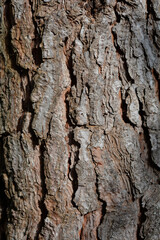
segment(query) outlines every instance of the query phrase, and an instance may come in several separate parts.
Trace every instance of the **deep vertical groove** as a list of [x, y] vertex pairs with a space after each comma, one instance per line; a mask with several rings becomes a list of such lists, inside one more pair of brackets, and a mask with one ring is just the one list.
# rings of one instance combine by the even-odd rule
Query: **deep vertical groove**
[[[22, 2], [8, 0], [5, 1], [6, 49], [4, 49], [5, 62], [3, 68], [8, 82], [2, 82], [2, 107], [5, 103], [3, 118], [9, 107], [13, 107], [6, 116], [17, 116], [19, 120], [13, 131], [13, 141], [8, 141], [9, 149], [8, 154], [6, 141], [3, 137], [0, 146], [0, 156], [2, 164], [0, 168], [0, 186], [2, 193], [0, 204], [3, 208], [0, 230], [0, 239], [5, 240], [21, 234], [27, 239], [68, 239], [77, 237], [81, 239], [92, 238], [99, 240], [110, 238], [132, 238], [140, 240], [145, 239], [146, 235], [147, 221], [151, 219], [149, 211], [146, 215], [144, 206], [152, 211], [152, 205], [144, 205], [155, 174], [152, 168], [159, 170], [154, 162], [152, 154], [152, 128], [147, 127], [147, 122], [152, 116], [146, 109], [151, 100], [145, 95], [145, 90], [155, 98], [160, 97], [159, 75], [154, 69], [152, 73], [155, 79], [156, 90], [149, 88], [148, 82], [144, 80], [144, 92], [142, 92], [140, 80], [143, 75], [148, 74], [147, 61], [143, 61], [144, 55], [141, 44], [141, 37], [137, 37], [138, 32], [145, 38], [147, 20], [144, 18], [148, 17], [148, 34], [152, 42], [152, 25], [156, 16], [152, 5], [153, 0], [146, 0], [148, 4], [148, 13], [145, 17], [146, 9], [135, 7], [136, 1], [118, 0], [114, 5], [112, 1], [98, 0], [68, 1], [70, 0], [52, 1], [29, 0]], [[129, 109], [127, 94], [130, 86], [138, 89], [139, 102]], [[135, 114], [135, 122], [140, 113], [143, 125], [133, 124], [129, 118], [129, 110]], [[38, 128], [44, 120], [44, 132], [49, 128], [45, 141], [38, 137], [39, 133]], [[47, 53], [54, 52], [54, 57], [42, 59], [42, 50]], [[8, 124], [2, 118], [2, 122], [8, 131], [12, 122]], [[117, 97], [121, 81], [123, 95]], [[88, 123], [83, 125], [83, 114], [87, 115]], [[76, 194], [80, 188], [85, 180], [85, 185], [80, 194]], [[48, 196], [48, 181], [53, 192]], [[5, 173], [9, 178], [9, 184], [6, 188]], [[32, 26], [25, 29], [27, 18]], [[115, 157], [119, 163], [119, 169], [114, 163]], [[6, 190], [11, 192], [11, 199], [7, 199], [8, 194]], [[140, 198], [136, 204], [139, 194], [144, 195], [144, 199]], [[85, 209], [85, 215], [81, 210], [81, 202]], [[124, 74], [118, 80], [118, 71]], [[24, 195], [19, 194], [21, 186], [24, 191]], [[43, 26], [46, 35], [42, 40]], [[100, 120], [103, 116], [105, 120], [104, 125]], [[49, 165], [44, 161], [48, 159], [50, 153]], [[139, 208], [139, 218], [137, 224], [137, 212]], [[131, 96], [131, 103], [134, 103], [135, 98]], [[115, 140], [106, 141], [109, 136]], [[133, 152], [127, 149], [128, 145], [132, 148]], [[138, 136], [141, 142], [140, 148], [138, 142]], [[108, 187], [108, 193], [102, 191]], [[13, 13], [17, 7], [20, 11]], [[127, 42], [125, 38], [126, 32], [128, 37]], [[92, 132], [94, 138], [89, 138]], [[125, 176], [130, 180], [125, 182]], [[12, 219], [11, 213], [12, 209], [14, 215]], [[25, 57], [21, 56], [21, 49]], [[142, 138], [137, 135], [141, 132]], [[28, 64], [23, 63], [24, 58]], [[19, 166], [15, 168], [12, 163]], [[122, 183], [117, 181], [122, 178]], [[33, 214], [28, 215], [33, 209]], [[37, 4], [40, 4], [36, 12]], [[56, 43], [56, 49], [52, 43]], [[133, 47], [137, 47], [135, 53]], [[14, 90], [18, 85], [18, 91]], [[150, 203], [153, 198], [149, 197]], [[64, 59], [66, 55], [66, 66]], [[30, 44], [29, 49], [25, 48]], [[49, 171], [47, 175], [46, 167]], [[145, 97], [144, 102], [141, 98]], [[67, 229], [70, 224], [71, 228]], [[17, 125], [17, 133], [15, 129]]]
[[106, 208], [107, 204], [106, 201], [103, 200], [100, 195], [98, 183], [98, 174], [96, 170], [96, 166], [92, 153], [92, 151], [90, 151], [92, 158], [92, 160], [94, 164], [94, 169], [96, 177], [96, 184], [95, 182], [97, 197], [99, 202], [101, 202], [101, 217], [99, 225], [97, 228], [97, 240], [101, 240], [98, 235], [98, 227], [102, 224], [104, 217], [106, 214]]
[[0, 222], [0, 240], [6, 240], [7, 238], [5, 231], [6, 230], [7, 218], [7, 208], [9, 204], [8, 203], [8, 198], [6, 197], [5, 190], [5, 185], [3, 177], [3, 175], [6, 171], [5, 169], [4, 156], [4, 152], [3, 147], [4, 139], [5, 135], [4, 134], [1, 138], [0, 136], [0, 189], [1, 193], [0, 202], [0, 206], [2, 210], [2, 212]]
[[40, 31], [39, 31], [37, 22], [35, 18], [35, 10], [33, 8], [33, 4], [31, 0], [29, 0], [30, 6], [31, 6], [32, 18], [33, 23], [34, 27], [34, 32], [35, 38], [33, 39], [34, 45], [34, 47], [32, 49], [32, 53], [34, 61], [37, 66], [41, 66], [39, 65], [43, 62], [42, 57], [42, 50], [40, 46], [41, 42], [42, 42], [42, 38], [40, 34]]
[[[152, 160], [152, 146], [150, 138], [149, 130], [147, 126], [146, 125], [145, 115], [146, 115], [145, 111], [143, 109], [143, 103], [139, 100], [141, 99], [137, 98], [139, 102], [139, 115], [141, 116], [142, 122], [142, 126], [144, 137], [145, 142], [147, 146], [148, 160], [147, 158], [149, 166], [153, 168], [154, 170], [159, 171], [160, 169]], [[137, 95], [138, 97], [138, 94]]]
[[123, 62], [123, 66], [125, 73], [126, 77], [129, 83], [130, 82], [132, 84], [136, 83], [135, 82], [133, 78], [131, 77], [129, 73], [127, 60], [125, 56], [125, 54], [120, 47], [117, 42], [117, 36], [116, 32], [113, 31], [113, 27], [111, 30], [112, 37], [113, 35], [114, 46], [116, 50], [116, 51], [119, 55], [121, 58]]
[[157, 69], [152, 69], [152, 74], [155, 81], [155, 86], [156, 94], [158, 97], [159, 102], [160, 100], [160, 77], [157, 71], [155, 70]]
[[147, 209], [143, 207], [142, 202], [142, 198], [144, 197], [140, 197], [138, 201], [139, 203], [139, 214], [138, 218], [137, 231], [137, 240], [142, 240], [144, 239], [143, 234], [142, 228], [143, 224], [144, 223], [146, 219], [146, 215], [145, 214], [147, 210]]
[[[76, 77], [74, 73], [73, 65], [72, 54], [72, 50], [67, 51], [69, 52], [65, 52], [66, 58], [66, 65], [68, 69], [70, 75], [71, 83], [71, 87], [74, 86], [76, 87], [77, 85], [77, 81]], [[67, 45], [68, 38], [66, 38], [65, 43], [65, 45]], [[64, 47], [66, 48], [66, 46]]]
[[147, 2], [147, 22], [148, 24], [149, 16], [152, 15], [154, 20], [158, 20], [156, 16], [156, 14], [153, 8], [153, 5], [151, 0], [146, 0]]
[[[70, 113], [69, 98], [71, 94], [70, 91], [65, 94], [66, 113], [66, 117], [67, 121], [66, 123], [68, 126], [69, 131], [68, 132], [68, 143], [70, 147], [73, 146], [75, 146], [76, 150], [74, 153], [74, 165], [72, 169], [70, 168], [71, 162], [70, 156], [69, 155], [68, 161], [69, 169], [68, 173], [68, 177], [71, 181], [72, 183], [72, 187], [73, 191], [72, 198], [71, 202], [74, 208], [78, 209], [74, 201], [75, 195], [78, 188], [78, 176], [76, 170], [76, 166], [79, 160], [79, 153], [80, 145], [74, 138], [74, 128], [77, 126], [73, 124], [71, 119], [70, 117]], [[72, 51], [68, 51], [66, 54], [66, 45], [65, 47], [66, 63], [67, 68], [70, 75], [71, 83], [71, 87], [77, 85], [77, 80], [75, 75], [74, 74], [72, 56]], [[65, 45], [67, 44], [68, 38], [66, 38], [65, 43]]]
[[[82, 227], [80, 231], [80, 240], [82, 240], [84, 230], [84, 227], [86, 222], [86, 218], [87, 214], [86, 214], [82, 217], [84, 217], [83, 224], [82, 222]], [[83, 239], [84, 240], [84, 237]]]
[[36, 233], [35, 240], [38, 240], [39, 238], [39, 236], [43, 227], [45, 223], [45, 218], [47, 217], [48, 211], [45, 205], [45, 203], [44, 203], [47, 192], [47, 189], [45, 181], [45, 177], [44, 160], [44, 156], [46, 148], [45, 147], [45, 140], [42, 140], [40, 148], [40, 170], [41, 184], [42, 196], [40, 201], [39, 202], [39, 207], [41, 210], [41, 218], [39, 223], [37, 227], [37, 231]]
[[122, 98], [122, 95], [120, 90], [121, 105], [122, 117], [122, 118], [125, 124], [126, 123], [130, 124], [134, 129], [135, 125], [135, 124], [131, 122], [127, 115], [127, 105], [125, 100], [127, 97], [127, 92], [125, 95], [125, 99]]
[[78, 176], [76, 172], [76, 164], [78, 163], [79, 159], [79, 154], [80, 144], [74, 140], [74, 130], [75, 126], [72, 123], [69, 116], [69, 100], [68, 102], [67, 97], [69, 93], [67, 92], [65, 97], [66, 111], [66, 115], [67, 123], [69, 127], [68, 138], [68, 143], [70, 147], [73, 146], [75, 146], [77, 150], [74, 153], [74, 165], [72, 169], [70, 168], [71, 162], [70, 155], [68, 158], [69, 171], [68, 172], [68, 178], [71, 180], [72, 184], [73, 191], [72, 198], [71, 202], [72, 202], [73, 207], [77, 208], [78, 209], [74, 201], [75, 194], [78, 188]]

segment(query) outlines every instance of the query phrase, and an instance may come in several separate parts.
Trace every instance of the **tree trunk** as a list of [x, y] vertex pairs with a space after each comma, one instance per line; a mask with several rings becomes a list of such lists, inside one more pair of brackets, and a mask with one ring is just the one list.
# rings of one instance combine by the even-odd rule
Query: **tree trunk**
[[160, 4], [159, 0], [55, 0], [1, 0], [0, 59], [1, 70], [0, 89], [0, 186], [1, 193], [0, 202], [0, 240], [129, 240], [160, 240], [160, 173], [160, 145], [159, 122], [160, 118], [159, 103], [160, 57], [159, 53], [160, 45]]

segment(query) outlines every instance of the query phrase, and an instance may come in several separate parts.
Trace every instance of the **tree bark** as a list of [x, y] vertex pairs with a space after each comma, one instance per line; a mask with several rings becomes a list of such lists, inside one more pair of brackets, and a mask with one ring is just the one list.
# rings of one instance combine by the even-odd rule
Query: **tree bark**
[[1, 0], [0, 59], [1, 70], [0, 89], [0, 186], [1, 193], [0, 202], [0, 240], [129, 240], [160, 240], [160, 133], [159, 89], [160, 71], [160, 0], [44, 0]]

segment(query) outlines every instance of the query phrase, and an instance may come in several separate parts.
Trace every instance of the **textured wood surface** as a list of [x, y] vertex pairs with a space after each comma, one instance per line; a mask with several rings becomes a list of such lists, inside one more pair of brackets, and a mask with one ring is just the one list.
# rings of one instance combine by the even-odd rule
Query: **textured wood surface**
[[0, 66], [1, 70], [0, 81], [0, 240], [153, 240], [160, 240], [160, 110], [159, 106], [160, 90], [160, 0], [82, 0], [1, 0], [0, 5], [1, 22], [0, 33]]

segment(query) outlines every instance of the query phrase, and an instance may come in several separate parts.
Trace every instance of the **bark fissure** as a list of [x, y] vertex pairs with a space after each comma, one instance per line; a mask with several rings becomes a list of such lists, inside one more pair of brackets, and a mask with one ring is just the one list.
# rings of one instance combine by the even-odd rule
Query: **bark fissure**
[[102, 13], [103, 8], [104, 10], [105, 5], [105, 1], [103, 0], [92, 0], [90, 5], [91, 9], [91, 15], [94, 16], [92, 17], [96, 19], [96, 18], [101, 11]]
[[72, 183], [73, 192], [72, 197], [72, 202], [71, 200], [73, 207], [74, 207], [78, 209], [78, 207], [74, 201], [75, 195], [78, 188], [78, 176], [76, 170], [76, 166], [79, 160], [79, 154], [80, 144], [74, 140], [74, 135], [73, 131], [70, 131], [68, 135], [69, 141], [69, 145], [71, 146], [75, 146], [76, 150], [77, 149], [74, 153], [74, 164], [72, 168], [70, 168], [71, 162], [70, 156], [68, 160], [69, 166], [69, 171], [68, 176]]
[[5, 240], [38, 239], [72, 239], [81, 240], [124, 239], [157, 239], [158, 231], [159, 212], [157, 202], [159, 194], [159, 124], [160, 76], [158, 51], [159, 47], [159, 0], [148, 0], [139, 2], [135, 0], [128, 1], [124, 0], [89, 0], [85, 1], [77, 0], [43, 0], [7, 0], [1, 1], [2, 9], [2, 25], [0, 43], [0, 54], [2, 73], [0, 84], [0, 187], [1, 192], [0, 205], [0, 239]]
[[[155, 170], [156, 175], [158, 175], [158, 173], [160, 170], [160, 168], [153, 162], [152, 157], [152, 146], [150, 138], [149, 130], [147, 126], [146, 125], [146, 119], [145, 121], [146, 114], [144, 110], [143, 109], [143, 104], [139, 98], [138, 97], [139, 104], [139, 115], [141, 116], [142, 122], [142, 126], [144, 137], [144, 138], [147, 148], [148, 159], [147, 159], [149, 166]], [[136, 95], [138, 96], [138, 94]]]
[[68, 50], [68, 53], [66, 55], [67, 62], [66, 63], [70, 76], [71, 82], [71, 87], [74, 86], [76, 87], [77, 85], [77, 81], [75, 73], [74, 75], [73, 65], [72, 54], [72, 50]]
[[98, 200], [101, 204], [101, 215], [100, 222], [97, 228], [96, 232], [97, 236], [97, 240], [101, 240], [98, 235], [98, 228], [102, 223], [104, 219], [104, 217], [106, 213], [106, 208], [107, 204], [106, 201], [104, 201], [101, 197], [101, 195], [99, 189], [99, 176], [96, 170], [96, 166], [97, 167], [95, 162], [94, 159], [93, 154], [92, 156], [92, 151], [90, 151], [92, 158], [93, 163], [94, 165], [94, 169], [96, 177], [96, 181], [95, 183], [97, 196], [98, 198]]
[[[76, 170], [76, 166], [79, 160], [79, 153], [80, 145], [74, 138], [74, 130], [76, 126], [72, 122], [70, 112], [70, 105], [69, 105], [71, 94], [71, 87], [74, 86], [76, 87], [77, 85], [77, 81], [76, 77], [74, 73], [72, 55], [72, 51], [70, 50], [71, 46], [67, 47], [68, 38], [66, 38], [65, 41], [65, 48], [64, 53], [66, 57], [66, 64], [70, 77], [71, 82], [70, 86], [70, 90], [66, 92], [65, 96], [66, 112], [66, 118], [67, 120], [66, 125], [68, 129], [68, 142], [69, 148], [68, 167], [68, 177], [72, 183], [72, 187], [73, 191], [72, 198], [71, 202], [73, 207], [77, 209], [79, 211], [78, 207], [74, 201], [75, 195], [78, 188], [78, 176]], [[71, 154], [75, 155], [74, 156], [74, 162], [72, 168], [71, 167]], [[71, 149], [73, 146], [76, 150], [75, 149], [73, 153], [71, 150]]]
[[118, 13], [117, 8], [117, 3], [121, 1], [117, 0], [115, 6], [114, 5], [114, 10], [116, 17], [116, 23], [120, 23], [121, 19], [121, 15]]
[[125, 100], [127, 97], [127, 92], [125, 95], [125, 99], [122, 98], [122, 92], [121, 94], [122, 88], [120, 91], [121, 105], [121, 113], [123, 121], [127, 124], [129, 124], [134, 128], [135, 128], [135, 124], [131, 122], [128, 116], [127, 115], [127, 104]]
[[145, 214], [147, 210], [147, 209], [143, 207], [142, 200], [143, 197], [140, 197], [138, 201], [139, 207], [138, 223], [137, 226], [137, 240], [143, 240], [144, 238], [142, 228], [143, 224], [146, 220], [146, 216]]
[[148, 24], [148, 20], [149, 22], [150, 15], [152, 15], [154, 20], [158, 20], [158, 17], [157, 19], [156, 14], [154, 10], [152, 1], [150, 0], [146, 0], [147, 6], [147, 26]]
[[7, 209], [9, 205], [9, 200], [5, 193], [6, 187], [5, 188], [5, 183], [4, 174], [6, 174], [5, 164], [4, 155], [3, 142], [4, 144], [4, 138], [8, 136], [8, 134], [4, 134], [4, 135], [0, 137], [0, 187], [1, 191], [0, 204], [0, 209], [2, 210], [1, 214], [0, 223], [0, 239], [3, 240], [3, 239], [6, 240], [7, 238], [5, 231], [6, 230], [7, 222]]
[[39, 66], [43, 62], [42, 57], [42, 50], [40, 46], [42, 41], [42, 37], [40, 33], [40, 31], [38, 27], [38, 24], [36, 20], [35, 10], [33, 6], [33, 2], [30, 0], [29, 1], [31, 7], [32, 15], [32, 19], [34, 27], [34, 32], [35, 38], [33, 40], [32, 54], [36, 65]]
[[128, 81], [129, 82], [132, 84], [136, 83], [135, 82], [133, 78], [131, 77], [129, 73], [127, 60], [125, 56], [125, 54], [118, 44], [117, 41], [117, 36], [116, 32], [112, 29], [111, 31], [113, 38], [114, 46], [118, 55], [121, 57], [123, 63], [123, 67], [125, 72], [126, 78]]
[[80, 240], [83, 240], [84, 239], [83, 234], [86, 222], [86, 218], [89, 213], [87, 214], [86, 214], [82, 217], [84, 217], [82, 225], [82, 228], [80, 230], [80, 235], [79, 233], [80, 237]]
[[40, 170], [41, 182], [41, 186], [42, 196], [40, 201], [39, 202], [39, 207], [41, 211], [41, 218], [39, 223], [37, 227], [36, 235], [35, 236], [35, 240], [37, 240], [39, 239], [39, 235], [41, 232], [43, 227], [44, 227], [46, 216], [47, 218], [48, 211], [45, 205], [45, 198], [47, 194], [47, 189], [45, 181], [45, 176], [44, 159], [45, 154], [44, 156], [44, 154], [46, 150], [46, 146], [44, 145], [46, 145], [45, 140], [42, 140], [40, 147], [40, 158], [39, 156], [40, 164]]
[[153, 68], [151, 72], [152, 72], [153, 77], [155, 81], [155, 91], [157, 96], [160, 102], [160, 77], [157, 71]]

